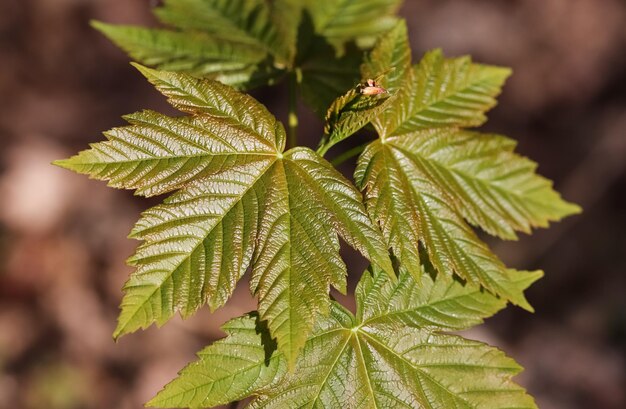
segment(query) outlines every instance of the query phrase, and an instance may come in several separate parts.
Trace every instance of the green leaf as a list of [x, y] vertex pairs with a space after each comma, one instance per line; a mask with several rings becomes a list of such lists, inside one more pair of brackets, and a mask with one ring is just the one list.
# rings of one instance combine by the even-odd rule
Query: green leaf
[[189, 117], [173, 118], [151, 111], [145, 111], [124, 117], [132, 125], [105, 132], [108, 141], [90, 145], [91, 149], [82, 152], [68, 160], [56, 162], [57, 164], [101, 180], [109, 180], [109, 185], [117, 188], [136, 189], [136, 194], [148, 196], [166, 193], [181, 188], [192, 179], [199, 179], [218, 172], [227, 166], [264, 163], [268, 166], [276, 160], [277, 153], [283, 149], [286, 137], [282, 125], [260, 104], [251, 97], [236, 92], [226, 85], [212, 81], [205, 82], [185, 75], [156, 71], [141, 67], [141, 71], [152, 81], [158, 84], [159, 90], [169, 97], [172, 104], [183, 111], [197, 114]]
[[[260, 375], [258, 381], [242, 376], [241, 381], [228, 377], [228, 384], [217, 385], [223, 390], [247, 390], [254, 398], [250, 408], [327, 407], [369, 408], [374, 407], [500, 408], [505, 407], [536, 408], [532, 398], [510, 379], [522, 370], [515, 362], [496, 349], [478, 342], [440, 332], [469, 328], [504, 307], [505, 302], [474, 286], [464, 286], [454, 281], [435, 279], [424, 273], [417, 282], [411, 274], [402, 273], [397, 283], [392, 282], [386, 274], [376, 271], [364, 274], [357, 288], [357, 313], [356, 318], [337, 303], [333, 303], [330, 317], [319, 321], [314, 332], [309, 338], [293, 372], [284, 374], [273, 382]], [[239, 353], [235, 349], [228, 351], [216, 361], [209, 352], [221, 345], [215, 344], [205, 349], [210, 359], [201, 356], [199, 362], [192, 364], [150, 402], [151, 406], [204, 407], [225, 403], [218, 394], [213, 394], [213, 378], [206, 379], [203, 374], [212, 372], [214, 366], [223, 366]], [[517, 284], [521, 291], [541, 276], [541, 272], [518, 272]], [[266, 358], [261, 354], [259, 345], [256, 360], [251, 359], [246, 366], [255, 369]], [[274, 360], [280, 353], [274, 352], [269, 365], [275, 365]], [[254, 382], [257, 390], [247, 387]]]
[[329, 283], [344, 293], [346, 269], [338, 254], [339, 246], [336, 234], [340, 234], [344, 240], [384, 267], [389, 274], [394, 274], [384, 244], [377, 236], [377, 231], [366, 214], [357, 191], [330, 165], [310, 150], [305, 148], [296, 148], [286, 153], [282, 169], [277, 169], [265, 186], [271, 198], [261, 212], [257, 252], [254, 260], [251, 284], [253, 291], [259, 294], [259, 310], [263, 319], [269, 320], [269, 328], [278, 341], [279, 347], [293, 364], [317, 318], [328, 313], [329, 303], [328, 297]]
[[373, 219], [378, 221], [383, 233], [394, 253], [406, 268], [413, 272], [420, 262], [420, 243], [425, 247], [434, 266], [443, 274], [451, 278], [454, 273], [473, 284], [480, 284], [489, 290], [510, 300], [525, 309], [532, 310], [520, 290], [512, 282], [505, 266], [475, 234], [456, 211], [445, 190], [446, 186], [439, 187], [416, 164], [413, 156], [395, 145], [396, 136], [383, 142], [377, 141], [368, 146], [359, 159], [355, 175], [356, 184], [365, 190], [367, 207]]
[[338, 235], [391, 275], [393, 271], [382, 237], [366, 213], [360, 193], [331, 165], [309, 149], [297, 148], [283, 154], [285, 135], [284, 127], [257, 101], [218, 82], [139, 67], [142, 73], [167, 97], [172, 105], [191, 116], [172, 118], [151, 111], [127, 116], [132, 125], [106, 133], [110, 140], [92, 145], [91, 149], [57, 164], [145, 195], [176, 191], [161, 204], [146, 210], [130, 235], [145, 241], [128, 261], [136, 269], [125, 286], [125, 295], [115, 337], [155, 323], [163, 324], [178, 311], [186, 318], [207, 302], [213, 310], [225, 302], [248, 267], [252, 265], [251, 289], [259, 296], [259, 311], [282, 350], [292, 363], [318, 317], [326, 315], [329, 309], [328, 291], [331, 285], [345, 292], [345, 266], [339, 255]]
[[505, 137], [465, 131], [458, 127], [480, 125], [485, 119], [484, 113], [495, 104], [495, 98], [509, 73], [508, 69], [474, 64], [467, 58], [445, 59], [439, 50], [427, 53], [418, 66], [410, 67], [410, 53], [405, 24], [399, 23], [379, 41], [361, 69], [366, 76], [382, 75], [381, 83], [397, 92], [389, 100], [384, 110], [373, 122], [381, 138], [367, 147], [359, 159], [355, 173], [356, 183], [365, 193], [367, 207], [373, 219], [378, 222], [389, 245], [402, 265], [410, 271], [419, 270], [421, 245], [425, 249], [434, 267], [445, 276], [452, 278], [455, 274], [473, 284], [478, 284], [528, 310], [532, 309], [514, 282], [511, 272], [476, 235], [463, 218], [492, 234], [509, 239], [517, 238], [515, 231], [530, 232], [531, 227], [540, 227], [579, 211], [578, 207], [562, 200], [549, 181], [535, 174], [536, 164], [513, 153], [514, 143]]
[[260, 0], [166, 0], [163, 6], [156, 9], [155, 13], [161, 21], [184, 30], [198, 30], [208, 33], [211, 37], [231, 42], [237, 44], [249, 44], [273, 56], [278, 64], [285, 66], [290, 64], [295, 54], [295, 37], [301, 8], [295, 0], [279, 0], [272, 3]]
[[[362, 307], [357, 312], [359, 320], [371, 324], [377, 322], [396, 323], [415, 328], [425, 327], [440, 330], [452, 330], [457, 331], [467, 329], [482, 323], [483, 318], [492, 316], [505, 307], [506, 301], [500, 298], [495, 297], [477, 286], [463, 284], [455, 280], [450, 281], [436, 275], [436, 272], [422, 271], [418, 281], [404, 269], [396, 285], [390, 283], [376, 268], [373, 274], [364, 273], [356, 292], [357, 304]], [[542, 271], [525, 271], [509, 270], [513, 285], [522, 292], [544, 275]]]
[[155, 407], [175, 407], [182, 404], [189, 407], [204, 407], [225, 404], [245, 398], [258, 389], [272, 384], [286, 373], [286, 363], [281, 354], [273, 353], [276, 345], [273, 345], [266, 327], [256, 314], [252, 313], [232, 320], [221, 327], [228, 337], [214, 343], [198, 353], [199, 361], [189, 365], [179, 373], [180, 378], [166, 386], [160, 394], [145, 405]]
[[92, 24], [137, 61], [164, 70], [177, 71], [214, 79], [241, 89], [247, 89], [262, 85], [275, 83], [284, 75], [286, 67], [292, 66], [295, 56], [296, 34], [302, 6], [295, 0], [277, 0], [270, 5], [265, 1], [250, 0], [178, 0], [167, 2], [155, 11], [161, 21], [170, 24], [174, 29], [152, 29], [139, 27], [110, 25], [98, 22]]
[[333, 146], [352, 135], [366, 125], [379, 114], [385, 107], [385, 103], [389, 97], [387, 94], [369, 95], [363, 95], [357, 88], [353, 88], [333, 102], [327, 112], [324, 133], [317, 151], [322, 156]]
[[536, 174], [536, 163], [513, 152], [516, 143], [510, 139], [500, 135], [486, 134], [447, 128], [442, 128], [435, 131], [420, 131], [397, 137], [390, 138], [387, 142], [404, 152], [416, 168], [442, 190], [442, 198], [446, 193], [453, 197], [451, 201], [457, 212], [473, 224], [481, 227], [489, 233], [508, 239], [517, 239], [515, 231], [530, 233], [532, 227], [547, 227], [549, 221], [557, 221], [566, 216], [579, 212], [580, 208], [561, 199], [560, 195], [552, 189], [552, 182]]
[[[252, 408], [315, 407], [347, 407], [360, 408], [383, 407], [463, 407], [500, 408], [505, 407], [536, 408], [531, 397], [510, 379], [522, 369], [515, 362], [496, 349], [475, 341], [440, 333], [441, 330], [457, 330], [473, 325], [502, 308], [504, 302], [471, 286], [464, 287], [455, 282], [434, 281], [427, 275], [422, 273], [420, 282], [415, 282], [410, 274], [402, 274], [397, 284], [391, 283], [385, 275], [376, 273], [372, 277], [365, 273], [357, 290], [357, 319], [335, 303], [330, 319], [322, 323], [307, 342], [293, 374], [287, 374], [279, 384], [261, 390], [257, 399], [251, 404]], [[532, 278], [537, 279], [539, 274], [535, 273]]]
[[393, 95], [402, 89], [405, 78], [411, 70], [411, 51], [408, 39], [408, 34], [405, 20], [399, 20], [394, 27], [379, 39], [375, 47], [367, 56], [361, 68], [361, 73], [363, 78], [375, 79], [380, 77], [381, 78], [377, 81]]
[[315, 30], [318, 34], [324, 37], [340, 51], [345, 42], [355, 40], [365, 48], [372, 46], [376, 37], [390, 29], [398, 19], [394, 15], [401, 4], [401, 0], [305, 0], [306, 9], [310, 12], [314, 22]]
[[382, 138], [419, 130], [443, 127], [472, 127], [481, 125], [486, 121], [485, 112], [492, 108], [496, 103], [495, 97], [500, 93], [502, 85], [511, 72], [508, 68], [474, 64], [469, 57], [463, 57], [451, 59], [444, 58], [441, 50], [429, 51], [418, 64], [409, 69], [410, 59], [410, 51], [406, 29], [403, 23], [399, 23], [379, 41], [362, 68], [363, 75], [378, 75], [386, 73], [382, 84], [392, 90], [399, 90], [393, 102], [375, 125], [378, 132]]
[[[246, 81], [250, 79], [251, 75], [266, 58], [266, 52], [255, 45], [234, 42], [212, 37], [206, 33], [198, 31], [179, 32], [161, 29], [152, 29], [132, 26], [112, 25], [92, 21], [92, 25], [125, 51], [134, 59], [144, 64], [157, 67], [161, 69], [185, 72], [199, 76], [206, 76], [236, 85], [244, 77]], [[277, 76], [280, 72], [276, 71], [272, 74]]]
[[289, 66], [293, 65], [297, 53], [298, 43], [297, 45], [298, 30], [301, 20], [303, 12], [302, 0], [273, 0], [270, 4], [271, 10], [270, 12], [271, 18], [277, 32], [276, 41], [272, 48], [276, 48], [282, 51], [276, 55]]
[[395, 273], [389, 257], [388, 250], [378, 228], [374, 225], [368, 215], [362, 202], [362, 198], [358, 190], [327, 161], [308, 148], [298, 147], [287, 152], [286, 156], [299, 166], [299, 180], [295, 182], [301, 184], [308, 192], [302, 200], [310, 199], [311, 196], [316, 197], [330, 211], [329, 215], [331, 223], [340, 236], [351, 246], [359, 251], [376, 265], [386, 272], [391, 280], [395, 280]]

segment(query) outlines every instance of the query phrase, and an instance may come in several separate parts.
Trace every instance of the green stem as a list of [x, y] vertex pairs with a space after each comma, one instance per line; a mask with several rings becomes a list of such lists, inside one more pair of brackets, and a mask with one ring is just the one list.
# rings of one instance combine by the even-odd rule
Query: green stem
[[327, 152], [327, 151], [333, 146], [328, 144], [327, 135], [324, 135], [323, 139], [320, 142], [320, 144], [316, 152], [322, 157], [324, 157]]
[[365, 147], [371, 143], [371, 141], [367, 141], [367, 142], [352, 148], [342, 153], [335, 158], [330, 161], [332, 165], [336, 167], [343, 163], [349, 159], [358, 155], [365, 149]]
[[288, 103], [288, 135], [287, 148], [292, 148], [297, 146], [297, 130], [298, 126], [297, 103], [297, 87], [300, 74], [298, 69], [296, 71], [289, 74], [288, 89], [289, 96]]

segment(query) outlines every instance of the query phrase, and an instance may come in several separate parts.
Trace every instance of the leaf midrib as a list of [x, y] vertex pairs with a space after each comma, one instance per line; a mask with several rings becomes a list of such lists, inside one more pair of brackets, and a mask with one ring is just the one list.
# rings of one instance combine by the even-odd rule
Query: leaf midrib
[[[363, 321], [363, 325], [365, 326], [376, 323], [387, 318], [399, 315], [410, 314], [412, 313], [419, 314], [424, 321], [432, 322], [431, 320], [424, 318], [420, 313], [420, 311], [430, 308], [435, 308], [435, 306], [446, 303], [469, 297], [470, 298], [476, 294], [480, 293], [480, 291], [473, 291], [475, 292], [464, 294], [459, 294], [453, 297], [440, 300], [434, 303], [424, 304], [411, 308], [398, 310], [375, 316], [367, 319]], [[482, 317], [477, 318], [472, 318], [473, 322], [469, 325], [461, 327], [443, 327], [438, 323], [432, 323], [441, 329], [451, 329], [460, 330], [466, 328], [471, 325], [475, 325], [483, 321]], [[454, 319], [460, 319], [457, 315]]]
[[358, 352], [357, 354], [359, 362], [360, 363], [365, 374], [366, 381], [369, 393], [370, 393], [373, 405], [375, 409], [379, 408], [378, 407], [375, 394], [371, 382], [370, 376], [363, 352], [362, 346], [361, 345], [361, 341], [358, 333], [362, 333], [360, 325], [359, 329], [353, 333], [354, 338], [356, 342], [356, 346], [358, 347]]
[[[414, 196], [417, 200], [415, 212], [420, 213], [424, 213], [428, 215], [428, 219], [439, 228], [433, 228], [434, 231], [439, 231], [441, 235], [446, 237], [445, 242], [455, 249], [454, 254], [465, 254], [468, 252], [458, 243], [458, 239], [453, 236], [441, 225], [440, 218], [436, 216], [425, 202], [424, 195], [429, 193], [417, 191], [414, 185], [410, 185], [411, 196]], [[463, 274], [462, 277], [474, 283], [476, 279], [481, 284], [485, 284], [481, 281], [489, 282], [492, 286], [492, 291], [497, 289], [500, 294], [512, 298], [509, 290], [504, 288], [489, 274], [485, 273], [484, 268], [473, 258], [467, 258], [463, 264], [464, 265], [470, 264], [472, 268], [471, 275]], [[488, 260], [492, 265], [491, 272], [496, 271], [501, 275], [505, 274], [506, 270], [503, 264], [494, 256]], [[458, 263], [454, 257], [448, 261], [452, 266], [452, 271], [447, 272], [451, 274], [453, 271], [461, 275], [458, 267]], [[394, 155], [390, 155], [394, 160], [396, 167], [400, 170], [402, 175], [406, 177], [406, 173], [403, 168], [398, 162]], [[477, 241], [473, 241], [473, 245], [482, 248], [482, 243]], [[419, 169], [415, 169], [418, 173], [423, 174]], [[440, 198], [436, 198], [440, 202], [445, 202]], [[468, 232], [472, 232], [468, 226], [467, 228]], [[429, 194], [434, 198], [435, 194]], [[404, 151], [400, 152], [405, 156]], [[454, 213], [454, 209], [449, 211]], [[483, 259], [482, 254], [479, 258]], [[466, 268], [463, 273], [467, 272]], [[482, 270], [483, 274], [479, 274]], [[460, 230], [463, 227], [459, 226]]]
[[[131, 316], [126, 320], [123, 328], [125, 328], [128, 323], [132, 321], [143, 307], [162, 286], [165, 281], [171, 278], [174, 273], [203, 243], [217, 225], [225, 218], [223, 216], [204, 236], [204, 238], [198, 241], [191, 251], [185, 253], [187, 257], [182, 257], [179, 263], [172, 267], [162, 279], [160, 284], [155, 286], [153, 290], [149, 295], [145, 297], [143, 301], [140, 305], [135, 307], [135, 310]], [[261, 178], [267, 174], [267, 171], [278, 161], [273, 161], [268, 164], [250, 184], [250, 186], [241, 193], [238, 200], [234, 200], [233, 202], [223, 214], [225, 216], [236, 206], [250, 189], [252, 189]], [[136, 271], [139, 271], [140, 266]], [[120, 335], [123, 333], [120, 330]]]
[[246, 152], [222, 152], [214, 153], [208, 152], [195, 155], [162, 156], [141, 158], [133, 159], [119, 160], [108, 162], [103, 161], [93, 162], [88, 162], [84, 161], [77, 163], [78, 165], [93, 166], [119, 164], [128, 164], [136, 162], [155, 161], [177, 159], [191, 159], [209, 156], [249, 156], [278, 157], [277, 153], [259, 152], [252, 152], [248, 151]]
[[[401, 145], [394, 144], [392, 139], [387, 139], [387, 142], [392, 145], [397, 149], [403, 152], [404, 155], [409, 157], [414, 156], [426, 162], [432, 163], [440, 169], [442, 169], [452, 175], [458, 175], [461, 179], [475, 181], [482, 185], [498, 191], [505, 196], [512, 196], [521, 201], [532, 202], [536, 204], [543, 204], [545, 203], [527, 192], [518, 189], [512, 190], [507, 190], [506, 187], [502, 186], [487, 178], [477, 176], [452, 166], [449, 167], [437, 159], [424, 155], [418, 152], [410, 151]], [[530, 193], [534, 191], [540, 191], [546, 187], [540, 186], [531, 190]], [[522, 169], [517, 172], [522, 174]], [[431, 177], [428, 178], [434, 182]], [[510, 174], [505, 176], [510, 176]]]
[[339, 361], [340, 357], [342, 356], [346, 349], [349, 344], [350, 339], [353, 332], [346, 328], [342, 328], [339, 330], [347, 332], [347, 336], [345, 338], [344, 343], [334, 360], [319, 386], [318, 390], [313, 399], [311, 403], [310, 408], [314, 408], [316, 403], [320, 397], [322, 391], [335, 367]]
[[[166, 398], [152, 402], [157, 405], [160, 401], [164, 403], [173, 400], [177, 397], [185, 394], [193, 390], [195, 390], [211, 385], [211, 387], [215, 384], [226, 379], [237, 376], [239, 374], [253, 369], [260, 366], [265, 366], [270, 367], [264, 363], [266, 362], [254, 362], [248, 366], [240, 368], [239, 370], [226, 375], [222, 377], [212, 379], [205, 383], [200, 384], [196, 386], [191, 389], [187, 389], [172, 395], [170, 395]], [[278, 354], [273, 354], [269, 361], [274, 361], [282, 357]], [[209, 397], [208, 395], [202, 402], [204, 403]], [[230, 355], [229, 358], [233, 358]]]
[[[398, 353], [382, 342], [364, 330], [360, 330], [359, 333], [372, 342], [378, 345], [391, 354], [391, 356], [395, 357], [403, 362], [416, 371], [420, 373], [423, 377], [428, 379], [454, 398], [455, 400], [459, 399], [469, 407], [472, 407], [471, 403], [461, 396], [457, 396], [454, 392], [450, 390], [438, 380], [433, 377], [416, 364]], [[426, 398], [425, 390], [421, 387], [422, 395]], [[432, 404], [427, 400], [425, 403], [429, 405], [432, 409]]]
[[[245, 28], [239, 27], [235, 21], [229, 16], [218, 9], [211, 9], [215, 15], [221, 17], [223, 21], [227, 21], [228, 25], [239, 34], [243, 34], [247, 39], [252, 40], [247, 44], [252, 45], [256, 45], [263, 49], [267, 53], [275, 57], [275, 55], [270, 45], [264, 42], [262, 38], [258, 37], [253, 33]], [[226, 41], [235, 41], [230, 37], [221, 35], [218, 33], [210, 33], [208, 34]], [[241, 44], [246, 44], [241, 37], [237, 39]], [[271, 16], [271, 10], [267, 9], [267, 15]], [[266, 21], [266, 24], [271, 24], [271, 21]]]
[[[437, 105], [458, 94], [463, 93], [476, 86], [488, 83], [495, 75], [482, 77], [479, 81], [469, 83], [466, 87], [456, 90], [453, 92], [444, 95], [438, 99], [424, 103], [423, 101], [419, 101], [416, 107], [410, 110], [408, 117], [398, 124], [389, 132], [388, 126], [384, 130], [387, 138], [394, 136], [400, 136], [413, 131], [411, 129], [400, 132], [397, 131], [402, 128], [413, 118]], [[412, 101], [417, 95], [414, 95], [415, 90], [414, 88], [409, 96]], [[415, 83], [407, 84], [410, 86], [415, 87], [417, 82], [417, 78], [415, 78]], [[415, 69], [419, 64], [413, 66], [413, 73]], [[486, 114], [482, 111], [477, 114], [484, 115]], [[406, 79], [403, 86], [407, 86]], [[408, 74], [412, 76], [417, 74]]]

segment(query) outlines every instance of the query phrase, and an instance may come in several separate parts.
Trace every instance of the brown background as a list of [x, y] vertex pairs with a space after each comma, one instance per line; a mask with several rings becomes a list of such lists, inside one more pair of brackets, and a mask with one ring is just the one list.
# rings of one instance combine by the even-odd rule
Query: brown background
[[[228, 318], [255, 308], [244, 284], [227, 306], [212, 316], [205, 310], [185, 322], [177, 318], [160, 330], [154, 328], [125, 337], [117, 345], [111, 340], [123, 283], [131, 270], [123, 264], [137, 243], [124, 238], [142, 209], [154, 203], [48, 165], [51, 160], [71, 154], [102, 138], [100, 131], [122, 124], [121, 115], [145, 108], [170, 111], [162, 99], [128, 64], [128, 58], [88, 26], [89, 19], [153, 25], [147, 0], [0, 0], [0, 361], [0, 408], [76, 409], [81, 408], [139, 408], [203, 346], [220, 335], [219, 326]], [[565, 197], [584, 206], [585, 213], [513, 243], [489, 242], [510, 266], [528, 269], [543, 268], [548, 275], [528, 292], [537, 313], [532, 315], [511, 307], [468, 335], [497, 344], [527, 368], [518, 380], [530, 389], [542, 409], [621, 409], [626, 407], [626, 192], [626, 2], [619, 0], [408, 0], [401, 13], [408, 18], [415, 58], [429, 48], [442, 47], [448, 55], [472, 54], [477, 61], [514, 67], [515, 72], [486, 128], [519, 139], [519, 151], [540, 162], [540, 172], [553, 179]], [[261, 90], [255, 94], [284, 117], [284, 97]], [[314, 145], [321, 126], [304, 113], [307, 144]], [[355, 274], [364, 263], [346, 253]]]

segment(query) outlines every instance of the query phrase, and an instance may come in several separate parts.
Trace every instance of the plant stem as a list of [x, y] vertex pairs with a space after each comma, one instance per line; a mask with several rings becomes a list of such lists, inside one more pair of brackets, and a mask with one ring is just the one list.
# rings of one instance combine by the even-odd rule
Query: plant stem
[[338, 166], [343, 163], [349, 159], [358, 155], [365, 149], [365, 147], [371, 143], [371, 141], [367, 141], [367, 142], [352, 148], [342, 153], [335, 158], [330, 161], [333, 166]]
[[297, 70], [289, 74], [288, 89], [288, 135], [287, 148], [292, 148], [297, 146], [297, 130], [298, 126], [297, 103], [297, 88], [300, 72]]

